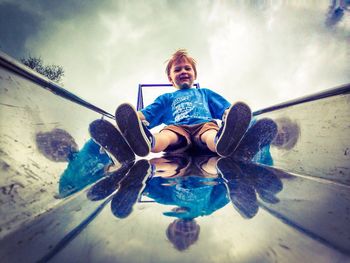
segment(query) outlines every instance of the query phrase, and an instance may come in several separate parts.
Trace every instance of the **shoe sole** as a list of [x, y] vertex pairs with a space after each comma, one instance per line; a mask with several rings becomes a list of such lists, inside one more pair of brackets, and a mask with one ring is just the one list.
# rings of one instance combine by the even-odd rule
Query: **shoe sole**
[[116, 109], [115, 116], [116, 121], [119, 128], [129, 145], [136, 155], [143, 157], [148, 155], [151, 151], [151, 147], [149, 143], [148, 144], [148, 139], [146, 135], [143, 130], [142, 124], [138, 117], [137, 113], [132, 105], [127, 103], [122, 104]]
[[244, 103], [240, 102], [231, 106], [225, 121], [225, 127], [224, 127], [220, 137], [218, 138], [216, 146], [216, 150], [219, 155], [225, 157], [230, 156], [235, 150], [239, 144], [250, 123], [252, 116], [251, 110], [250, 110], [249, 106]]
[[98, 182], [89, 189], [87, 193], [87, 198], [91, 201], [98, 201], [106, 198], [112, 194], [119, 186], [120, 181], [124, 179], [125, 176], [133, 165], [135, 163], [131, 162], [125, 165], [124, 165], [117, 170], [106, 176], [105, 178]]
[[119, 218], [125, 218], [129, 216], [133, 211], [133, 207], [140, 197], [146, 185], [146, 182], [151, 172], [151, 167], [150, 163], [146, 160], [143, 159], [136, 162], [131, 168], [128, 173], [120, 183], [120, 187], [116, 193], [113, 197], [111, 203], [112, 211], [115, 216]]
[[235, 158], [244, 160], [249, 161], [254, 158], [255, 155], [264, 147], [272, 142], [277, 133], [277, 125], [272, 119], [266, 118], [258, 120], [255, 124], [251, 126], [242, 139], [239, 145], [236, 150], [235, 154]]
[[89, 131], [92, 138], [95, 142], [105, 149], [107, 153], [111, 154], [119, 163], [127, 163], [131, 162], [135, 160], [135, 156], [132, 150], [129, 146], [125, 140], [122, 135], [113, 124], [105, 120], [96, 120], [92, 122], [89, 126]]
[[217, 163], [217, 170], [224, 180], [228, 195], [232, 205], [240, 215], [244, 218], [248, 219], [252, 218], [258, 213], [259, 207], [257, 201], [257, 197], [254, 186], [249, 183], [244, 181], [245, 175], [242, 171], [240, 167], [230, 158], [220, 158]]

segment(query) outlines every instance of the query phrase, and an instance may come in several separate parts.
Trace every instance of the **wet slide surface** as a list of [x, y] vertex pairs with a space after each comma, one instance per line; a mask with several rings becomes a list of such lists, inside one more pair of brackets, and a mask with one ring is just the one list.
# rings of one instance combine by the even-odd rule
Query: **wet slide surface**
[[260, 152], [252, 162], [239, 162], [232, 159], [203, 154], [174, 156], [151, 155], [146, 159], [138, 159], [130, 165], [113, 164], [108, 156], [91, 139], [88, 132], [88, 124], [104, 115], [106, 119], [113, 121], [110, 115], [62, 90], [29, 70], [23, 70], [17, 62], [1, 52], [0, 82], [1, 132], [0, 141], [1, 180], [0, 203], [0, 255], [3, 262], [350, 262], [350, 144], [350, 108], [349, 85], [328, 91], [327, 96], [318, 95], [296, 103], [286, 104], [255, 113], [257, 118], [270, 117], [277, 123], [279, 131], [268, 152]]

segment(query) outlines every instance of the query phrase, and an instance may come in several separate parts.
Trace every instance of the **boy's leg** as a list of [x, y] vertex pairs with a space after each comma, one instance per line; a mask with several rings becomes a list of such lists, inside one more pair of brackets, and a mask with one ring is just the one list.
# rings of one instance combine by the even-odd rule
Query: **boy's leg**
[[197, 149], [207, 151], [208, 149], [214, 153], [216, 153], [215, 136], [216, 138], [217, 133], [220, 129], [216, 122], [215, 121], [212, 121], [201, 124], [198, 128], [193, 129], [191, 133], [193, 141]]
[[216, 153], [216, 146], [215, 139], [218, 132], [217, 130], [211, 129], [212, 130], [208, 130], [201, 135], [201, 141], [206, 144], [206, 145], [209, 149], [211, 151], [215, 153]]
[[173, 153], [182, 153], [186, 151], [191, 145], [191, 139], [189, 133], [184, 126], [170, 125], [165, 127], [159, 132], [160, 133], [154, 135], [155, 139], [155, 144], [152, 150], [152, 152], [159, 152], [163, 151]]
[[171, 145], [173, 145], [177, 144], [179, 140], [179, 136], [176, 133], [169, 130], [164, 130], [159, 133], [153, 135], [155, 140], [154, 147], [152, 148], [152, 152], [157, 153], [163, 151]]
[[[185, 133], [180, 127], [176, 127], [173, 125], [165, 127], [160, 133], [153, 135], [151, 133], [142, 123], [139, 118], [133, 106], [127, 103], [124, 103], [119, 106], [116, 111], [115, 116], [117, 124], [128, 143], [136, 155], [143, 156], [149, 155], [150, 151], [154, 152], [158, 152], [162, 151], [166, 149], [170, 146], [176, 145], [184, 140], [181, 135]], [[187, 137], [183, 135], [187, 139], [184, 141], [188, 141]]]

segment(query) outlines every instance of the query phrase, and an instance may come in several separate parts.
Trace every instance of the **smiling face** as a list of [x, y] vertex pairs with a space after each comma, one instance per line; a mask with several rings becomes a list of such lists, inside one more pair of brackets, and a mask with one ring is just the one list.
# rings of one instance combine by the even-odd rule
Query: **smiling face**
[[184, 57], [183, 57], [173, 63], [170, 69], [170, 73], [168, 77], [169, 81], [173, 84], [173, 86], [179, 89], [182, 89], [191, 88], [195, 79], [196, 79], [196, 74], [189, 60]]

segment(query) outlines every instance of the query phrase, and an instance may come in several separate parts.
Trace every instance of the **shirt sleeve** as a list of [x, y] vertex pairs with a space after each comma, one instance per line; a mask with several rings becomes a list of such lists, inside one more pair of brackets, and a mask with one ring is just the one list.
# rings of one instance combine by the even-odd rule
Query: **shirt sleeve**
[[217, 119], [221, 119], [225, 110], [231, 106], [231, 102], [230, 104], [225, 98], [218, 94], [208, 89], [205, 89], [205, 90], [207, 94], [209, 108], [213, 118]]
[[166, 98], [164, 95], [167, 95], [165, 94], [156, 98], [154, 102], [143, 109], [141, 111], [144, 116], [149, 124], [148, 128], [150, 129], [159, 125], [163, 123], [163, 117], [165, 112]]

